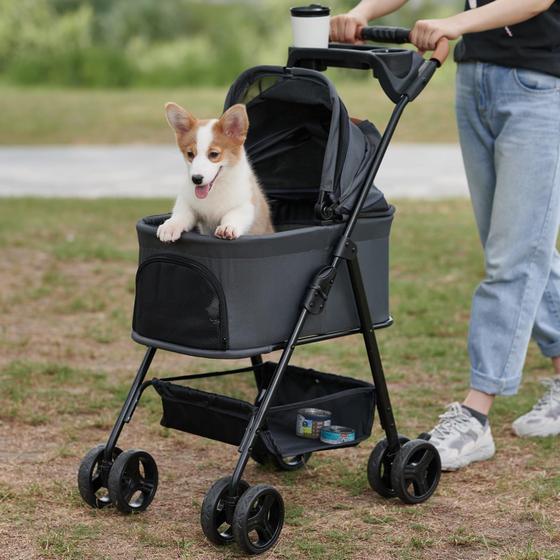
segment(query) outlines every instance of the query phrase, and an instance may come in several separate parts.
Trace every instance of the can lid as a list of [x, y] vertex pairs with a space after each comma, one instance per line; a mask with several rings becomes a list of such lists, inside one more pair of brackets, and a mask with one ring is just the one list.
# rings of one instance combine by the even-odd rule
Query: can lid
[[316, 4], [311, 4], [307, 6], [293, 7], [290, 10], [292, 16], [297, 17], [322, 17], [330, 15], [330, 8]]
[[322, 420], [331, 418], [332, 414], [330, 411], [313, 408], [302, 408], [297, 411], [297, 413], [303, 416], [308, 419], [313, 420]]

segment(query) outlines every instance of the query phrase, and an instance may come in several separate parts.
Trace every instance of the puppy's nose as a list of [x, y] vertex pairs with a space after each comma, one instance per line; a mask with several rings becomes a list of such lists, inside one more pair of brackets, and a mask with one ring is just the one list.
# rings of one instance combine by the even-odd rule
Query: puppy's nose
[[192, 180], [195, 185], [201, 185], [203, 181], [203, 176], [201, 175], [192, 175]]

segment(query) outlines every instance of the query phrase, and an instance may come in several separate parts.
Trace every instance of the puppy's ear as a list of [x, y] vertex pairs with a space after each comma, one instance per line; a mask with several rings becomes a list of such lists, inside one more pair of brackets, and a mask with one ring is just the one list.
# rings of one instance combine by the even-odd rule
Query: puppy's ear
[[221, 117], [218, 124], [221, 128], [224, 134], [238, 144], [242, 144], [245, 140], [249, 126], [249, 121], [246, 109], [243, 104], [236, 104], [229, 108]]
[[194, 127], [196, 120], [194, 116], [177, 104], [169, 101], [165, 106], [165, 108], [167, 119], [171, 127], [175, 130], [177, 134], [186, 133]]

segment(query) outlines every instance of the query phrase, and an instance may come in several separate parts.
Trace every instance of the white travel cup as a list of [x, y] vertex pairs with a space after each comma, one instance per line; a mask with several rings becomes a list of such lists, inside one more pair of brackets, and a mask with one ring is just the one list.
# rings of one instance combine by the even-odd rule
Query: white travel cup
[[293, 46], [301, 48], [328, 48], [329, 37], [330, 13], [330, 9], [320, 5], [312, 4], [308, 6], [296, 7], [291, 8], [291, 19], [293, 35]]

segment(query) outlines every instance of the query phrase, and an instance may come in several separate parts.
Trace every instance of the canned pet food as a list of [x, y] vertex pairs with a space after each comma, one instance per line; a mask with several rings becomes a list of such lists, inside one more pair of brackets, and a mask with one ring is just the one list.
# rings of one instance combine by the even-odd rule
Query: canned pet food
[[300, 437], [312, 439], [319, 439], [322, 428], [331, 424], [331, 412], [329, 411], [313, 408], [298, 409], [297, 415], [296, 430], [296, 434]]
[[355, 430], [342, 426], [330, 426], [330, 425], [322, 428], [320, 432], [320, 440], [324, 443], [333, 445], [338, 444], [349, 443], [355, 441]]

